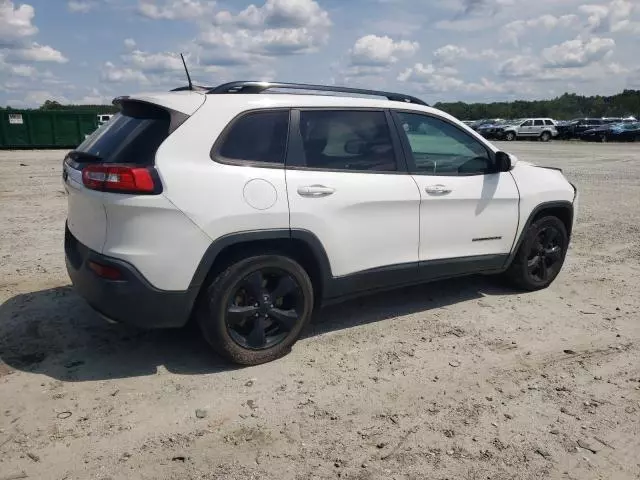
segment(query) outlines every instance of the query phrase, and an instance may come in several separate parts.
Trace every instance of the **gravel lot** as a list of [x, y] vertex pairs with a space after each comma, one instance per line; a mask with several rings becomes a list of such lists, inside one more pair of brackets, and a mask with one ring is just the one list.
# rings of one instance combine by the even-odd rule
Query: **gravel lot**
[[484, 277], [436, 283], [338, 305], [322, 311], [290, 355], [271, 364], [235, 369], [213, 357], [194, 330], [145, 332], [104, 323], [72, 292], [64, 267], [62, 245], [66, 203], [60, 177], [62, 151], [0, 151], [0, 453], [0, 478], [71, 479], [302, 479], [319, 478], [396, 479], [639, 479], [640, 467], [640, 144], [601, 144], [517, 142], [503, 146], [523, 160], [562, 167], [581, 193], [579, 221], [564, 270], [551, 288], [537, 293], [517, 294]]

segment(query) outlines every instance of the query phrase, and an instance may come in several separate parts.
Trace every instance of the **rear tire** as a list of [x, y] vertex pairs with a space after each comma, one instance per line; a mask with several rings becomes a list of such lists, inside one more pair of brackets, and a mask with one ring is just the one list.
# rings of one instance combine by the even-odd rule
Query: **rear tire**
[[543, 142], [548, 142], [551, 140], [551, 136], [549, 132], [543, 132], [540, 137], [540, 140]]
[[554, 281], [562, 268], [568, 247], [569, 239], [565, 226], [561, 220], [553, 216], [548, 216], [537, 219], [524, 234], [524, 238], [513, 260], [506, 273], [507, 279], [518, 288], [529, 291], [539, 290], [547, 287]]
[[505, 140], [508, 141], [514, 141], [516, 138], [516, 134], [513, 132], [507, 132], [505, 135]]
[[197, 313], [197, 319], [205, 338], [217, 353], [235, 363], [246, 365], [255, 365], [271, 361], [287, 354], [310, 319], [313, 311], [313, 287], [308, 274], [300, 265], [289, 257], [278, 255], [261, 255], [247, 258], [231, 265], [209, 285], [201, 298]]

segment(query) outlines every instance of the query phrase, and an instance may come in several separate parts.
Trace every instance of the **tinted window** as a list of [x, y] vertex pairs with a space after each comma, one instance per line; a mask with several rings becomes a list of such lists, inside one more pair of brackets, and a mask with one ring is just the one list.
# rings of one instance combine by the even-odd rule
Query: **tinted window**
[[289, 111], [283, 110], [281, 111], [267, 111], [248, 113], [234, 122], [226, 135], [218, 151], [219, 155], [225, 159], [250, 162], [283, 164], [287, 139], [289, 115]]
[[532, 120], [528, 120], [524, 122], [521, 126], [531, 126], [533, 125], [533, 121]]
[[534, 123], [535, 126], [543, 126], [544, 124], [543, 120], [535, 120]]
[[397, 167], [390, 132], [385, 113], [381, 111], [326, 111], [302, 111], [300, 117], [300, 131], [302, 138], [306, 166], [310, 168], [361, 171], [396, 171]]
[[144, 104], [129, 102], [123, 106], [122, 112], [114, 116], [99, 128], [83, 142], [75, 151], [86, 153], [100, 157], [104, 163], [131, 163], [145, 165], [153, 163], [157, 149], [169, 134], [171, 120], [169, 112], [161, 108]]
[[553, 126], [554, 124], [552, 120], [547, 120], [549, 119], [545, 120], [545, 124], [549, 126]]
[[438, 118], [417, 114], [397, 112], [400, 123], [406, 134], [413, 156], [416, 173], [448, 176], [485, 174], [493, 171], [493, 164], [486, 148], [477, 140], [455, 126]]

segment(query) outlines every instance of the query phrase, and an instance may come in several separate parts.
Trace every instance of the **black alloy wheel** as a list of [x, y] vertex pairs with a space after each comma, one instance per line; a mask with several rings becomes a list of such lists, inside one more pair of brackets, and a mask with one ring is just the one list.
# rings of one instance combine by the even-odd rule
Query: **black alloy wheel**
[[281, 342], [293, 329], [299, 320], [303, 307], [303, 303], [300, 286], [294, 278], [285, 271], [273, 268], [266, 268], [255, 271], [238, 281], [227, 305], [225, 321], [230, 337], [243, 348], [258, 350], [269, 348]]
[[553, 276], [557, 275], [560, 268], [563, 257], [563, 249], [561, 235], [557, 228], [552, 226], [548, 226], [539, 231], [535, 241], [531, 246], [529, 254], [527, 258], [527, 267], [529, 275], [536, 281], [543, 283]]
[[230, 264], [226, 269], [218, 274], [200, 297], [196, 317], [205, 338], [217, 353], [238, 364], [254, 365], [270, 361], [285, 355], [296, 341], [312, 314], [314, 302], [313, 286], [310, 277], [302, 266], [290, 257], [278, 254], [268, 254], [247, 257]]
[[548, 286], [553, 282], [559, 273], [564, 262], [569, 243], [569, 237], [565, 224], [558, 218], [554, 216], [546, 216], [538, 219], [528, 227], [514, 257], [505, 274], [506, 278], [518, 288], [529, 291], [539, 290]]

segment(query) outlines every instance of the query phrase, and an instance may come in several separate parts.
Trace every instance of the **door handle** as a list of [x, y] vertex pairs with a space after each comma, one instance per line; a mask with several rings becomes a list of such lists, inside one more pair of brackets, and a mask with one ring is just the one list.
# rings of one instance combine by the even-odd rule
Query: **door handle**
[[447, 188], [447, 186], [440, 184], [436, 184], [438, 185], [432, 185], [425, 187], [425, 191], [429, 194], [440, 195], [451, 193], [451, 189]]
[[336, 189], [322, 185], [312, 185], [310, 186], [303, 186], [298, 188], [297, 191], [300, 196], [307, 197], [316, 198], [328, 196], [334, 193]]

